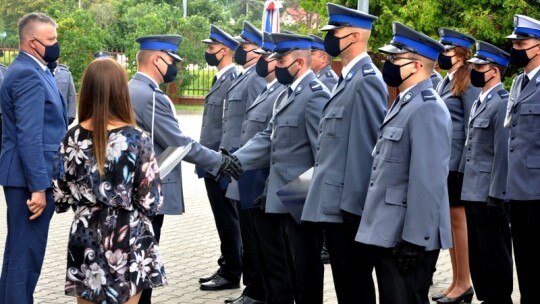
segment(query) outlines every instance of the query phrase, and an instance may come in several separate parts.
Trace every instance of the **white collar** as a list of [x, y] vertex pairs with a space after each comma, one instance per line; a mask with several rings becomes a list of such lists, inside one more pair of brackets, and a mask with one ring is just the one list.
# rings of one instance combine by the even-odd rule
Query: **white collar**
[[496, 84], [489, 89], [487, 91], [480, 94], [479, 97], [480, 102], [483, 102], [488, 94], [495, 88], [500, 84], [500, 82]]
[[308, 70], [303, 74], [290, 85], [292, 86], [290, 86], [293, 92], [297, 90], [296, 89], [300, 82], [308, 75], [311, 70]]
[[528, 73], [524, 73], [526, 76], [527, 74], [528, 79], [531, 80], [532, 80], [532, 79], [537, 73], [540, 69], [540, 65], [538, 66]]
[[275, 79], [273, 80], [269, 83], [267, 83], [266, 88], [269, 89], [277, 82], [277, 78], [273, 78]]
[[44, 71], [46, 71], [47, 67], [47, 66], [40, 61], [35, 57], [29, 53], [25, 51], [21, 51], [23, 52], [29, 56], [39, 64], [43, 70]]
[[146, 74], [140, 71], [137, 71], [137, 73], [142, 75], [150, 79], [155, 85], [157, 89], [159, 89], [159, 85], [153, 78]]
[[363, 52], [357, 56], [349, 62], [346, 66], [342, 68], [342, 73], [341, 71], [342, 78], [345, 78], [354, 65], [364, 58], [368, 56], [368, 54], [367, 52]]
[[216, 75], [216, 79], [218, 79], [219, 80], [223, 74], [225, 74], [229, 69], [234, 68], [235, 68], [235, 64], [233, 63], [232, 63], [228, 65], [222, 69], [218, 71]]

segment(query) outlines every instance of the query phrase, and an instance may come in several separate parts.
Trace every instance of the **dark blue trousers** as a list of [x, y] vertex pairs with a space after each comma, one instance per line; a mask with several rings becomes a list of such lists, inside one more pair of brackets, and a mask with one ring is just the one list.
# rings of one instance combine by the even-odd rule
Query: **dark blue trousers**
[[6, 303], [29, 304], [33, 303], [33, 294], [39, 278], [45, 254], [50, 221], [54, 212], [54, 203], [51, 189], [46, 191], [47, 206], [41, 216], [33, 220], [29, 220], [30, 216], [32, 215], [27, 206], [27, 200], [30, 198], [31, 194], [27, 188], [8, 187], [4, 187], [5, 198], [7, 205], [7, 232], [0, 283], [0, 303]]

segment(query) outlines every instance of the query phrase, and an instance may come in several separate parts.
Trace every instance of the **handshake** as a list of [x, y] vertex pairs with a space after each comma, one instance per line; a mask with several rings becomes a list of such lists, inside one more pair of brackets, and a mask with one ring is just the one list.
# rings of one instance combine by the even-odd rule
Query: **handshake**
[[215, 180], [218, 181], [225, 175], [231, 178], [231, 177], [237, 180], [242, 176], [243, 172], [240, 161], [239, 162], [238, 158], [225, 149], [220, 147], [220, 151], [222, 156], [222, 162], [219, 170], [217, 176], [216, 174]]

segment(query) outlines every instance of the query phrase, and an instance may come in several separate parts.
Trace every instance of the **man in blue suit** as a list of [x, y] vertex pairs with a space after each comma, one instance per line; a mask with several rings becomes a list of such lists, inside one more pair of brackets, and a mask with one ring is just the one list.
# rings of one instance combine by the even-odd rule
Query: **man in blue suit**
[[0, 93], [1, 106], [3, 115], [3, 148], [0, 157], [0, 183], [4, 188], [5, 199], [8, 207], [7, 220], [8, 226], [0, 284], [0, 303], [33, 303], [33, 293], [39, 277], [45, 253], [50, 220], [54, 211], [53, 193], [51, 187], [54, 158], [68, 127], [67, 107], [58, 90], [54, 79], [46, 65], [58, 59], [60, 51], [57, 39], [56, 23], [49, 17], [40, 13], [30, 13], [19, 19], [20, 52], [6, 74]]

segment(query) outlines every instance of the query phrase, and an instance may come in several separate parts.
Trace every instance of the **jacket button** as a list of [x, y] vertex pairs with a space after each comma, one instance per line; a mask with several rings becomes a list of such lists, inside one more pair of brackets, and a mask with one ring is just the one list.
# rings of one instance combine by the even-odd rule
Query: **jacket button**
[[376, 170], [376, 166], [373, 166], [373, 170]]
[[428, 236], [424, 237], [424, 241], [425, 239], [426, 241], [430, 239], [430, 238], [431, 237]]
[[372, 180], [370, 183], [370, 186], [373, 186], [374, 184], [374, 182]]
[[471, 161], [469, 160], [471, 159], [466, 159], [467, 162]]
[[402, 203], [405, 204], [407, 203], [407, 200], [405, 199], [403, 199]]
[[515, 150], [512, 148], [511, 147], [509, 151], [512, 152]]

